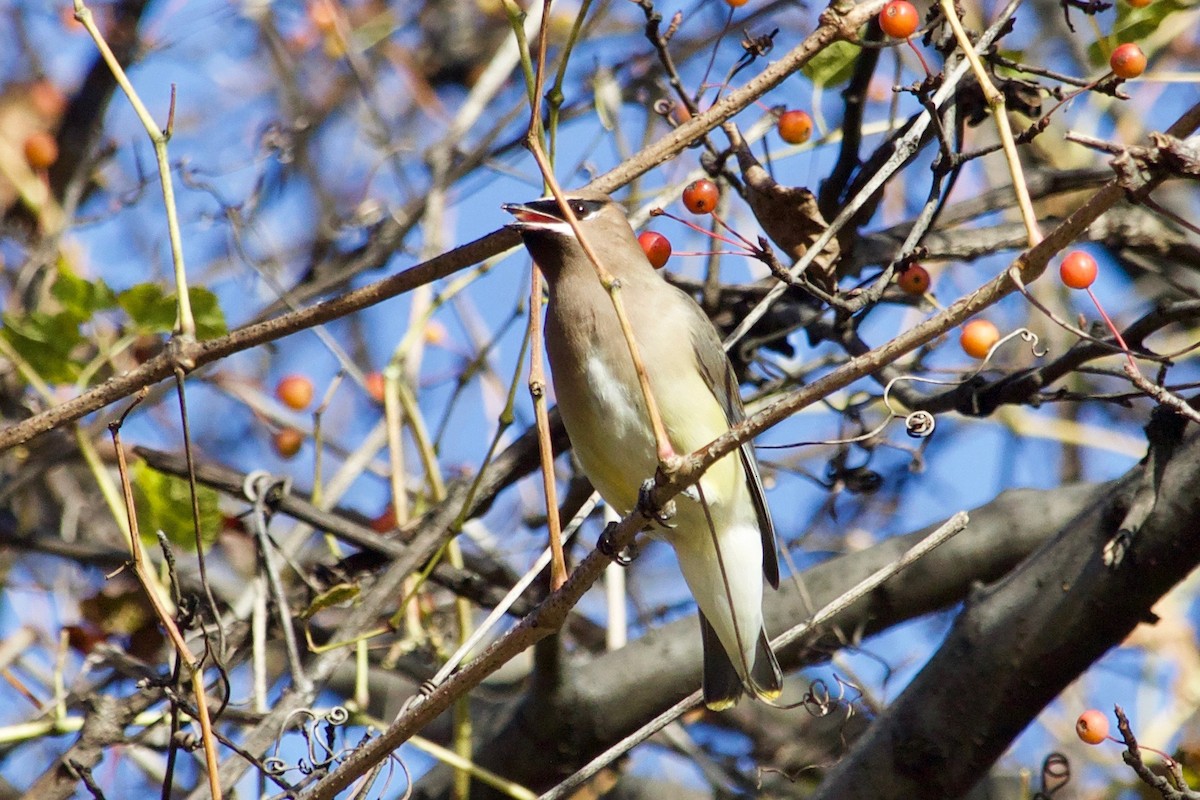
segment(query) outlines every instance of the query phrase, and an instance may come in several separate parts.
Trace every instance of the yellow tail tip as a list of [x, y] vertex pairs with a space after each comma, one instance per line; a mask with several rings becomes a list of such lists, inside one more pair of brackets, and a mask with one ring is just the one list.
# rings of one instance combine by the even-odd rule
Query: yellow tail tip
[[718, 712], [730, 709], [736, 705], [738, 698], [736, 696], [725, 698], [719, 698], [711, 700], [706, 700], [704, 704], [711, 711]]

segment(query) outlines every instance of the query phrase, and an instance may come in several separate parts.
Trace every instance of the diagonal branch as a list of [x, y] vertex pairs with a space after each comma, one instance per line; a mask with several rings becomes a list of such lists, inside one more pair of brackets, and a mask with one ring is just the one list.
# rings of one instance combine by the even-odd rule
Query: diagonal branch
[[[0, 431], [0, 452], [89, 414], [170, 376], [177, 365], [190, 370], [225, 357], [341, 317], [376, 304], [500, 254], [519, 245], [517, 234], [504, 228], [385, 279], [318, 304], [231, 332], [225, 336], [202, 342], [176, 344], [175, 349], [146, 362], [138, 368], [112, 378], [77, 397]], [[691, 142], [726, 121], [780, 83], [833, 41], [852, 38], [857, 28], [878, 12], [883, 0], [869, 0], [840, 14], [830, 8], [821, 15], [821, 24], [795, 48], [744, 85], [614, 169], [598, 177], [589, 187], [610, 193], [683, 151]], [[381, 266], [392, 255], [393, 247], [371, 248], [371, 253]]]

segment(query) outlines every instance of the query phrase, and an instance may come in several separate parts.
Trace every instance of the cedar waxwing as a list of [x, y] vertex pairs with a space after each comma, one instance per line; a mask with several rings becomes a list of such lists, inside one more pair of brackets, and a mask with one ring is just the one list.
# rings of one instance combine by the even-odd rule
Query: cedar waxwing
[[[635, 507], [642, 484], [657, 472], [657, 449], [637, 375], [611, 299], [556, 201], [552, 197], [524, 204], [505, 204], [525, 245], [549, 283], [549, 301], [545, 323], [545, 339], [559, 410], [579, 463], [603, 499], [623, 515]], [[704, 656], [703, 684], [705, 705], [717, 710], [734, 705], [744, 687], [759, 697], [774, 698], [781, 692], [782, 675], [762, 625], [762, 576], [777, 589], [779, 572], [774, 533], [752, 445], [747, 444], [712, 465], [694, 488], [676, 497], [676, 516], [656, 532], [672, 543], [686, 581], [698, 605]], [[715, 329], [694, 299], [666, 282], [647, 260], [622, 209], [606, 194], [577, 190], [566, 197], [590, 245], [621, 285], [621, 296], [662, 422], [675, 454], [684, 455], [712, 441], [745, 417], [737, 381]]]

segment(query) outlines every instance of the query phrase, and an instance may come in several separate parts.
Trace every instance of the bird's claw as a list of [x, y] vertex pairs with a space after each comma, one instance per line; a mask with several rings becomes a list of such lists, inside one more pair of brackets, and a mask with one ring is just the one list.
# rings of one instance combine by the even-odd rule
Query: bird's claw
[[601, 553], [610, 558], [620, 566], [628, 566], [639, 554], [636, 544], [632, 543], [624, 548], [618, 548], [615, 543], [613, 535], [620, 523], [610, 522], [604, 529], [597, 543], [597, 548]]
[[653, 491], [656, 485], [654, 479], [648, 479], [642, 483], [638, 493], [637, 510], [647, 518], [668, 529], [672, 529], [677, 526], [671, 521], [676, 515], [676, 505], [673, 499], [659, 507], [655, 503], [653, 499]]
[[1115, 569], [1120, 566], [1131, 546], [1134, 536], [1133, 532], [1122, 528], [1102, 549], [1103, 562], [1109, 569]]

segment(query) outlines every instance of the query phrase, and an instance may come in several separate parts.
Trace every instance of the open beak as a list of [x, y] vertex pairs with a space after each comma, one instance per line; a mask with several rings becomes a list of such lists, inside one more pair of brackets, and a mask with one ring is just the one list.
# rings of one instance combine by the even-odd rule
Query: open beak
[[501, 208], [513, 215], [515, 220], [507, 226], [512, 228], [534, 230], [547, 228], [553, 226], [561, 226], [563, 222], [557, 202], [552, 198], [523, 203], [504, 203]]

